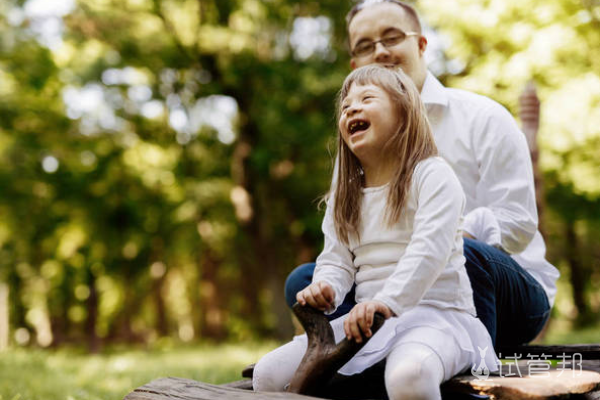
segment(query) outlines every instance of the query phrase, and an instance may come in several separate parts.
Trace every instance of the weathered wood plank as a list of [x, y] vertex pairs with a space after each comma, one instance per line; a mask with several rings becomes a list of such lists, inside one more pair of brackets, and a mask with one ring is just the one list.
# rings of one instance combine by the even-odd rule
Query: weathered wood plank
[[497, 350], [498, 355], [504, 357], [516, 354], [520, 354], [525, 357], [529, 354], [538, 356], [543, 354], [550, 355], [552, 359], [557, 359], [562, 356], [572, 356], [576, 354], [580, 354], [584, 360], [600, 360], [600, 344], [576, 344], [574, 345], [550, 345], [508, 346], [500, 346]]
[[[589, 370], [600, 371], [600, 360], [585, 360], [579, 365], [566, 365], [561, 373], [556, 366], [551, 369], [549, 377], [526, 377], [528, 372], [527, 360], [520, 359], [518, 363], [523, 377], [510, 377], [490, 376], [489, 381], [480, 381], [470, 375], [459, 376], [443, 385], [444, 399], [454, 399], [453, 393], [478, 393], [493, 396], [498, 400], [536, 400], [556, 398], [569, 398], [575, 400], [600, 400], [600, 374]], [[175, 398], [183, 400], [234, 399], [248, 400], [305, 399], [317, 399], [313, 397], [284, 393], [255, 393], [251, 391], [251, 380], [247, 379], [217, 386], [180, 378], [161, 378], [137, 389], [126, 397], [125, 400], [166, 400]], [[323, 397], [332, 398], [373, 399], [386, 397], [383, 380], [384, 363], [379, 363], [367, 370], [363, 374], [350, 377], [338, 376], [331, 381], [328, 393]], [[251, 377], [253, 367], [249, 366], [244, 372], [244, 377]], [[511, 373], [507, 364], [503, 366], [503, 376]], [[514, 365], [511, 372], [516, 373]], [[584, 369], [579, 376], [581, 366]], [[549, 346], [553, 349], [558, 346]]]
[[588, 393], [600, 387], [600, 374], [592, 371], [581, 371], [580, 375], [574, 376], [569, 373], [554, 370], [549, 372], [549, 376], [504, 377], [491, 377], [486, 380], [479, 380], [475, 377], [466, 375], [455, 378], [447, 384], [447, 389], [460, 391], [466, 389], [470, 389], [481, 394], [490, 395], [499, 400], [545, 400], [572, 395]]
[[[584, 400], [600, 400], [600, 391], [593, 392], [600, 388], [600, 374], [592, 371], [582, 371], [574, 376], [569, 372], [553, 370], [546, 377], [491, 377], [487, 380], [481, 380], [469, 375], [458, 376], [443, 385], [444, 398], [452, 398], [452, 393], [471, 393], [492, 396], [497, 400], [546, 400], [560, 398], [570, 398]], [[251, 381], [247, 379], [218, 386], [181, 378], [160, 378], [143, 386], [126, 396], [124, 400], [166, 400], [170, 399], [191, 400], [268, 400], [293, 399], [316, 400], [316, 397], [287, 393], [258, 393], [251, 391]], [[369, 398], [382, 398], [381, 394], [375, 395], [376, 390], [367, 392], [375, 394]], [[345, 387], [350, 382], [340, 382]]]
[[307, 396], [288, 393], [261, 393], [235, 388], [208, 384], [187, 379], [170, 377], [155, 380], [141, 387], [136, 389], [125, 397], [124, 400], [165, 400], [169, 399], [192, 400], [279, 400], [283, 399], [302, 400], [315, 400], [318, 398]]

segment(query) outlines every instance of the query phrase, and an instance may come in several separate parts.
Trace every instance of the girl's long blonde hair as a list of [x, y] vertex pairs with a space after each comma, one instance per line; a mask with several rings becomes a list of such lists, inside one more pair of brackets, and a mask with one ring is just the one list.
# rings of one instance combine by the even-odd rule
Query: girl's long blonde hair
[[[400, 122], [398, 130], [385, 145], [384, 153], [396, 166], [396, 172], [390, 182], [386, 213], [388, 226], [398, 222], [407, 199], [415, 166], [421, 161], [437, 154], [437, 149], [419, 92], [410, 78], [400, 70], [393, 70], [376, 65], [368, 65], [352, 71], [345, 80], [337, 100], [337, 120], [339, 121], [341, 113], [341, 105], [353, 84], [364, 85], [372, 84], [384, 90], [389, 96], [398, 113]], [[338, 177], [333, 189], [334, 193], [334, 222], [339, 239], [348, 246], [351, 235], [359, 238], [362, 195], [364, 180], [361, 163], [344, 141], [338, 127]]]

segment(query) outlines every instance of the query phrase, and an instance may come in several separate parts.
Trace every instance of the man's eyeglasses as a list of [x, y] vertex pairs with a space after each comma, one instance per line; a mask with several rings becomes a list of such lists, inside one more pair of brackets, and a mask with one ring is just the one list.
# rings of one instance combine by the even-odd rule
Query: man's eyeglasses
[[417, 36], [421, 35], [417, 32], [406, 32], [398, 31], [383, 38], [379, 40], [375, 41], [363, 41], [358, 44], [351, 52], [352, 56], [357, 57], [362, 57], [370, 55], [375, 49], [377, 43], [381, 43], [384, 47], [389, 48], [397, 45], [404, 41], [407, 37], [412, 36]]

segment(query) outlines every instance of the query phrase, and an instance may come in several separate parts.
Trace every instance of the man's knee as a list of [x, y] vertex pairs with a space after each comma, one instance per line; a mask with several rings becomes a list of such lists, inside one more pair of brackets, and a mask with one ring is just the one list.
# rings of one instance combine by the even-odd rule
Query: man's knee
[[315, 263], [307, 263], [299, 266], [292, 271], [288, 276], [285, 283], [285, 295], [286, 301], [289, 307], [292, 307], [296, 300], [296, 294], [307, 286], [312, 282], [312, 278], [314, 271]]

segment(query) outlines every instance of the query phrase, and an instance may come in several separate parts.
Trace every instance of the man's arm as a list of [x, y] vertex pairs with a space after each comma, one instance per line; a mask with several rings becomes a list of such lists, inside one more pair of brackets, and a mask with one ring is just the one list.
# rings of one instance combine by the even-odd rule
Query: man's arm
[[470, 211], [465, 217], [463, 228], [466, 233], [490, 245], [502, 248], [509, 253], [518, 253], [524, 250], [532, 239], [537, 229], [538, 218], [537, 214], [532, 166], [529, 152], [525, 137], [508, 111], [498, 104], [490, 101], [489, 105], [477, 116], [471, 136], [479, 173], [479, 181], [476, 187], [476, 204], [482, 205]]

